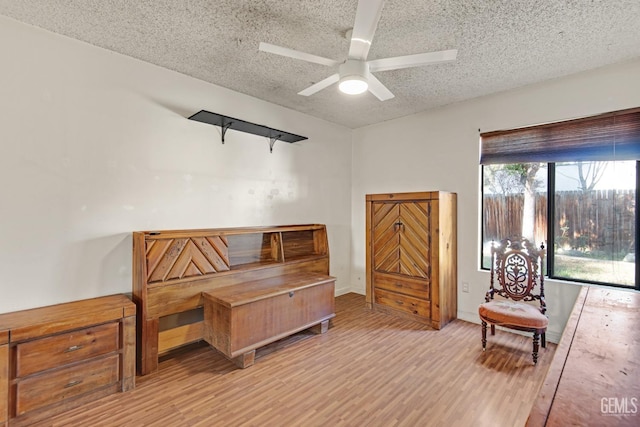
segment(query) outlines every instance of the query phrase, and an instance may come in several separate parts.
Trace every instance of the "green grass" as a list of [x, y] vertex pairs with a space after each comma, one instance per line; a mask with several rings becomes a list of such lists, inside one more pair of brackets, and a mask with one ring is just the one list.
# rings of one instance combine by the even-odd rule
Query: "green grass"
[[575, 279], [593, 282], [609, 283], [634, 287], [635, 278], [635, 264], [631, 262], [604, 260], [585, 257], [576, 257], [555, 254], [554, 276], [558, 278], [563, 278], [568, 280]]

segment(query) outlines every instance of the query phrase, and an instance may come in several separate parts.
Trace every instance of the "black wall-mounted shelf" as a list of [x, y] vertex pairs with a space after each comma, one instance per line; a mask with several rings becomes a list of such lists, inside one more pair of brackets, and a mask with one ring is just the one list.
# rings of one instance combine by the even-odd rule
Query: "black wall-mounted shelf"
[[261, 136], [269, 138], [271, 152], [276, 141], [280, 141], [292, 143], [308, 139], [307, 137], [301, 136], [253, 123], [211, 112], [202, 110], [189, 117], [188, 119], [221, 127], [222, 131], [222, 142], [224, 145], [226, 131], [230, 129]]

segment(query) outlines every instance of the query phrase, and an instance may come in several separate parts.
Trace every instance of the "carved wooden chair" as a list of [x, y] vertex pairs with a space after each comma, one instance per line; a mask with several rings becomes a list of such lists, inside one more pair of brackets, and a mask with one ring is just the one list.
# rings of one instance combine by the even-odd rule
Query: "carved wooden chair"
[[[502, 240], [499, 245], [492, 247], [492, 260], [490, 280], [490, 290], [486, 293], [485, 302], [479, 306], [479, 314], [482, 324], [482, 341], [483, 351], [486, 350], [487, 323], [491, 325], [491, 335], [495, 335], [495, 325], [517, 330], [533, 332], [533, 362], [537, 364], [540, 336], [542, 347], [546, 347], [546, 331], [548, 323], [544, 293], [544, 276], [541, 271], [545, 251], [544, 244], [538, 249], [526, 239], [521, 237], [515, 237]], [[538, 301], [540, 305], [531, 303]], [[494, 299], [494, 296], [502, 297]]]

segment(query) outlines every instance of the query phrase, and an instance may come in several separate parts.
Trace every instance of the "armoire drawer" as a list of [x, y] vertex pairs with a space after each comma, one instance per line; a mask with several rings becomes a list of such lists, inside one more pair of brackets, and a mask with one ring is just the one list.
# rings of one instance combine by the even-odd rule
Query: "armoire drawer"
[[119, 347], [118, 322], [113, 322], [106, 324], [18, 344], [16, 348], [16, 377], [23, 377], [52, 368], [87, 359], [100, 355], [116, 351]]
[[375, 303], [415, 315], [425, 317], [430, 317], [430, 301], [420, 299], [393, 292], [390, 292], [376, 287], [374, 290]]
[[118, 382], [119, 374], [119, 354], [114, 354], [106, 357], [91, 360], [78, 365], [72, 365], [68, 367], [23, 379], [17, 382], [16, 403], [16, 415], [19, 416], [29, 411], [55, 403]]
[[375, 288], [380, 288], [385, 290], [403, 294], [426, 300], [430, 300], [429, 279], [413, 278], [407, 276], [393, 275], [375, 272], [373, 275], [374, 285]]

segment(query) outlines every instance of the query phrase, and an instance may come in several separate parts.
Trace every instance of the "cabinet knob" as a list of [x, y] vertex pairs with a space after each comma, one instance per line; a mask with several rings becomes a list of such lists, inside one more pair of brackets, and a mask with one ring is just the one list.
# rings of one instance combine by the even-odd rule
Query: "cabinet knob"
[[294, 296], [294, 292], [292, 291], [290, 291], [288, 295], [290, 296], [288, 297], [293, 297]]

